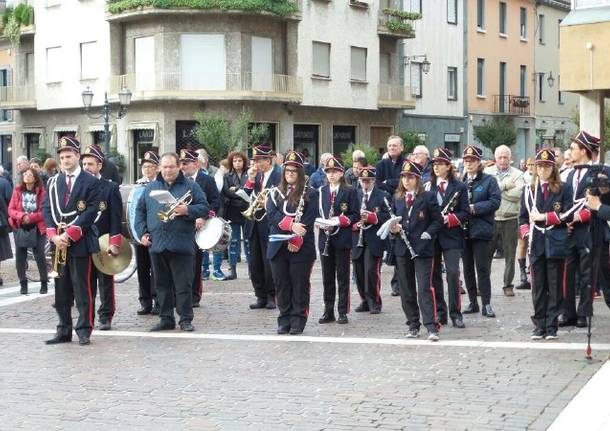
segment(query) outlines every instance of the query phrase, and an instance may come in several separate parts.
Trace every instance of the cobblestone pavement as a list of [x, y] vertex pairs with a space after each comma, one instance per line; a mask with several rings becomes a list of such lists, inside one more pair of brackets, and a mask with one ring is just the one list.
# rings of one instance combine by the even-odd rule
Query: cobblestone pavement
[[[157, 338], [145, 333], [157, 320], [151, 316], [137, 316], [137, 285], [135, 277], [117, 287], [117, 312], [111, 333], [94, 332], [91, 346], [81, 347], [76, 343], [48, 347], [42, 342], [54, 332], [56, 317], [52, 305], [53, 295], [32, 295], [32, 300], [10, 304], [10, 298], [20, 296], [9, 287], [0, 290], [0, 348], [5, 352], [0, 369], [0, 429], [103, 429], [297, 430], [546, 429], [598, 369], [608, 355], [610, 312], [602, 301], [595, 301], [596, 316], [593, 322], [594, 343], [603, 343], [590, 364], [584, 360], [585, 329], [560, 330], [558, 343], [541, 342], [557, 349], [535, 349], [540, 343], [529, 342], [531, 304], [530, 291], [518, 291], [512, 299], [501, 295], [502, 262], [495, 260], [493, 268], [493, 304], [499, 317], [491, 319], [476, 315], [465, 315], [466, 330], [443, 327], [440, 344], [408, 343], [399, 299], [389, 295], [390, 268], [383, 273], [383, 312], [379, 315], [352, 312], [349, 325], [317, 324], [322, 309], [320, 268], [313, 271], [311, 316], [304, 334], [316, 338], [275, 336], [277, 311], [252, 311], [247, 308], [253, 297], [243, 264], [238, 269], [240, 279], [230, 282], [206, 282], [202, 307], [195, 310], [195, 334], [185, 339], [178, 330], [175, 337]], [[347, 338], [365, 338], [367, 342], [339, 343]], [[353, 305], [359, 301], [354, 286], [352, 294]], [[230, 334], [254, 336], [230, 339]], [[201, 334], [215, 334], [216, 338], [204, 338]]]

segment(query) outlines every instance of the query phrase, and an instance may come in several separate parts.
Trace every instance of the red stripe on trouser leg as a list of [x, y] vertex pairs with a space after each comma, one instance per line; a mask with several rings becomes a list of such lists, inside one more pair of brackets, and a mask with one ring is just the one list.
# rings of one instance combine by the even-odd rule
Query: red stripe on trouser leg
[[116, 310], [115, 290], [115, 283], [114, 276], [111, 276], [111, 284], [112, 304], [112, 308], [109, 321], [111, 322]]
[[88, 259], [87, 282], [87, 292], [89, 300], [89, 322], [91, 327], [91, 331], [93, 331], [93, 302], [91, 282], [92, 261], [90, 257]]
[[437, 306], [436, 302], [435, 291], [433, 283], [434, 261], [434, 259], [432, 259], [429, 281], [429, 288], [431, 292], [433, 305], [433, 322], [438, 332], [439, 328], [440, 330], [440, 325], [438, 324], [437, 311]]

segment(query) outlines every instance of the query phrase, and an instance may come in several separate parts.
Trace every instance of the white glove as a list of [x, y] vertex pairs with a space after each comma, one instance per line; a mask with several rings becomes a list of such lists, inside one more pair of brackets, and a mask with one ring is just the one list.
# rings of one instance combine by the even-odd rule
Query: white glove
[[425, 240], [430, 240], [432, 239], [429, 233], [425, 232], [423, 232], [420, 237], [420, 239]]

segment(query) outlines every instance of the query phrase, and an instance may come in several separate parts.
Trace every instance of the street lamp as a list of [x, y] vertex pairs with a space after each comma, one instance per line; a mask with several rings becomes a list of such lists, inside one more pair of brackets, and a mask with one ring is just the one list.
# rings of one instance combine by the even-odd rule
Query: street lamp
[[110, 135], [109, 122], [111, 118], [120, 119], [124, 117], [127, 112], [127, 108], [130, 103], [132, 92], [124, 86], [119, 92], [119, 101], [120, 105], [118, 113], [115, 115], [112, 114], [112, 107], [107, 97], [107, 93], [104, 94], [104, 102], [101, 113], [98, 115], [92, 115], [90, 111], [94, 93], [88, 86], [86, 89], [82, 91], [82, 99], [86, 114], [89, 118], [94, 119], [104, 118], [104, 147], [103, 149], [106, 156], [109, 152], [110, 140]]
[[430, 70], [431, 63], [427, 60], [427, 56], [428, 55], [425, 54], [421, 55], [404, 56], [405, 64], [405, 65], [414, 62], [418, 62], [421, 64], [423, 73], [428, 74]]
[[[555, 79], [553, 76], [552, 71], [550, 71], [549, 73], [548, 71], [547, 83], [550, 88], [552, 88], [554, 85]], [[543, 78], [547, 73], [545, 72], [536, 72], [533, 74], [537, 77]]]

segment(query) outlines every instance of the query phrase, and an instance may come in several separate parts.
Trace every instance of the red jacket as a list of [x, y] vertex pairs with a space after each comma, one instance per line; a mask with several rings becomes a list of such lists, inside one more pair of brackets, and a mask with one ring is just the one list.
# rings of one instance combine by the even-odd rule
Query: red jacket
[[[14, 190], [8, 207], [9, 223], [13, 229], [17, 229], [21, 225], [23, 217], [27, 214], [23, 211], [22, 198], [22, 185], [17, 185]], [[42, 212], [42, 205], [45, 195], [45, 190], [42, 188], [38, 188], [36, 195], [37, 207], [35, 212], [29, 214], [30, 224], [36, 223], [41, 234], [46, 234], [46, 228]]]

